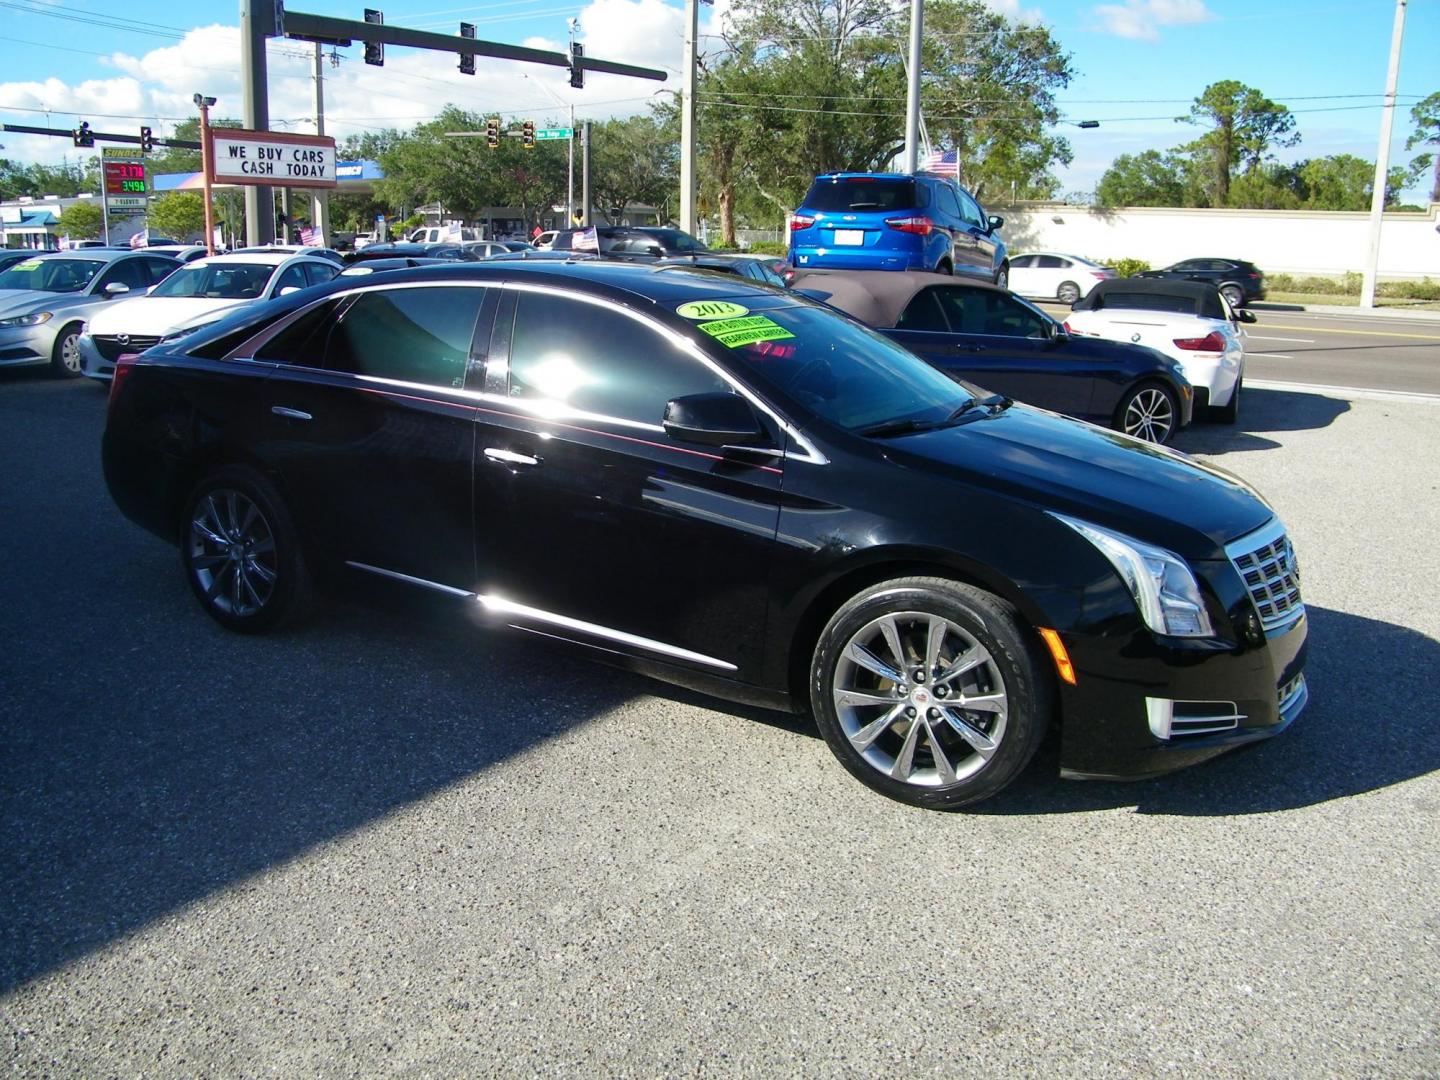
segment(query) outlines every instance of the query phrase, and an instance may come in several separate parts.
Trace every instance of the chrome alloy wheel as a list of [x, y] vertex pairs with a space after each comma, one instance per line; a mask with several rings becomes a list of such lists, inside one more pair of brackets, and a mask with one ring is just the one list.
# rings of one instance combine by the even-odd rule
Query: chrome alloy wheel
[[273, 595], [278, 574], [276, 546], [271, 527], [255, 502], [242, 492], [229, 488], [218, 488], [209, 492], [196, 504], [187, 539], [190, 565], [206, 601], [227, 614], [240, 618], [256, 614], [265, 607]]
[[62, 340], [60, 350], [61, 361], [67, 371], [73, 374], [82, 374], [82, 358], [79, 346], [79, 333], [67, 333]]
[[834, 672], [832, 690], [836, 713], [845, 736], [866, 763], [893, 780], [924, 787], [948, 786], [973, 776], [986, 767], [1004, 739], [1008, 717], [1007, 695], [998, 668], [983, 645], [954, 622], [929, 612], [907, 611], [883, 615], [861, 627], [846, 644]]
[[1162, 444], [1166, 442], [1174, 425], [1174, 408], [1168, 395], [1158, 387], [1145, 387], [1136, 392], [1126, 408], [1122, 422], [1125, 433], [1153, 443]]

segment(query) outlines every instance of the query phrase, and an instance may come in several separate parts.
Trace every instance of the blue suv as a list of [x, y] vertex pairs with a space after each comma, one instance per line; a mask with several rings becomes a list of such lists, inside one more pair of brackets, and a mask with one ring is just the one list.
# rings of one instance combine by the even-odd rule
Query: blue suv
[[835, 173], [816, 177], [803, 203], [792, 218], [789, 245], [790, 262], [796, 268], [894, 270], [921, 270], [975, 277], [1008, 288], [1007, 249], [997, 234], [1004, 219], [986, 215], [974, 197], [949, 178], [927, 174]]

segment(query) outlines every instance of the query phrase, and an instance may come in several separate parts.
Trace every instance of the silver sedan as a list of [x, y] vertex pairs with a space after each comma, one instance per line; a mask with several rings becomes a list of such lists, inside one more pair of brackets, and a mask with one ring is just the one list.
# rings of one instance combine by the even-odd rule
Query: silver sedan
[[49, 364], [59, 377], [75, 377], [82, 373], [78, 341], [88, 316], [115, 297], [142, 295], [181, 264], [171, 257], [142, 250], [97, 248], [38, 255], [12, 264], [0, 274], [0, 367]]

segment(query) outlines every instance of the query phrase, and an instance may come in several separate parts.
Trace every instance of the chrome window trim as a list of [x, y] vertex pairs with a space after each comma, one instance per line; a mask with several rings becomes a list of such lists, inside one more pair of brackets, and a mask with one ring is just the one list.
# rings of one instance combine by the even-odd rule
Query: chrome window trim
[[[601, 297], [557, 287], [551, 284], [508, 281], [502, 286], [509, 290], [550, 294], [603, 307], [640, 322], [703, 365], [741, 396], [772, 419], [805, 452], [784, 454], [786, 460], [804, 461], [815, 464], [829, 464], [828, 459], [788, 421], [745, 384], [728, 373], [706, 354], [693, 339], [678, 333], [646, 314], [618, 304], [608, 297]], [[642, 425], [638, 422], [595, 414], [582, 414], [586, 417], [645, 427], [649, 430], [663, 432], [663, 425]], [[507, 403], [524, 399], [506, 398]]]

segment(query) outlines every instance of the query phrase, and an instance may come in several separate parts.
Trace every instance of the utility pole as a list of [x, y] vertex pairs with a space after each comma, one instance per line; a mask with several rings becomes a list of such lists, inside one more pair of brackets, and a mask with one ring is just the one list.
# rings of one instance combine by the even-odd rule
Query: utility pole
[[582, 226], [587, 228], [592, 225], [591, 175], [590, 166], [591, 125], [589, 120], [584, 120], [582, 128]]
[[1384, 207], [1400, 60], [1407, 0], [1396, 0], [1385, 100], [1383, 108], [1370, 215], [1370, 231], [1368, 259], [1363, 273], [1360, 307], [1374, 308], [1382, 232]]
[[[246, 129], [263, 131], [269, 128], [268, 101], [268, 73], [266, 55], [266, 39], [279, 31], [274, 25], [274, 10], [279, 6], [272, 0], [240, 0], [240, 19], [242, 118]], [[260, 246], [274, 241], [274, 198], [271, 186], [245, 186], [244, 191], [247, 246]]]
[[923, 0], [911, 0], [911, 16], [909, 46], [907, 104], [904, 167], [903, 172], [914, 175], [918, 168], [920, 97], [922, 62]]
[[680, 228], [693, 236], [696, 232], [695, 143], [695, 122], [696, 106], [695, 99], [699, 0], [686, 0], [681, 124]]
[[196, 93], [193, 99], [199, 110], [200, 118], [200, 137], [202, 157], [205, 240], [208, 255], [215, 255], [214, 236], [214, 224], [211, 153], [212, 149], [208, 113], [209, 107], [215, 103], [215, 98]]
[[[320, 231], [322, 247], [331, 248], [331, 231], [329, 209], [329, 189], [315, 189], [313, 196], [312, 224]], [[314, 46], [314, 74], [315, 88], [316, 134], [324, 137], [323, 45], [317, 41]]]
[[575, 208], [574, 189], [574, 151], [575, 147], [574, 116], [574, 107], [572, 103], [569, 107], [569, 125], [567, 179], [567, 210], [565, 227], [571, 229], [574, 225]]

